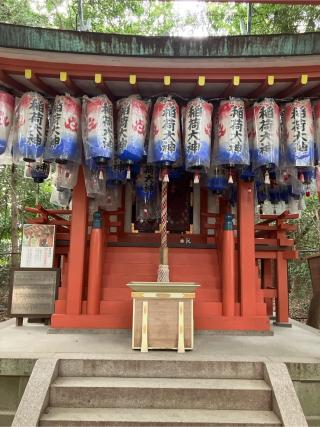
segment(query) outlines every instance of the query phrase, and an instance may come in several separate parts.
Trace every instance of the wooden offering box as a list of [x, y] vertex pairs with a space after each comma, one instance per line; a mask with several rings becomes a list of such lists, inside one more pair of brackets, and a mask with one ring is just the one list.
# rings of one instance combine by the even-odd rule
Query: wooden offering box
[[195, 297], [195, 289], [200, 286], [195, 283], [175, 282], [131, 282], [127, 285], [132, 289], [133, 306], [132, 349], [141, 349], [141, 352], [148, 352], [148, 349], [176, 349], [180, 352], [193, 349], [194, 326], [193, 321], [193, 301]]

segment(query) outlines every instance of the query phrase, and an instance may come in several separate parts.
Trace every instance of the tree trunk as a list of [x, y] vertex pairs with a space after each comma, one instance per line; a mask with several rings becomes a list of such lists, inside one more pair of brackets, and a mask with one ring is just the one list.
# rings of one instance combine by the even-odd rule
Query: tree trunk
[[14, 268], [19, 267], [20, 264], [19, 259], [19, 248], [18, 225], [19, 214], [18, 207], [17, 184], [17, 169], [16, 165], [12, 165], [11, 168], [11, 250], [12, 254], [11, 261], [11, 266]]

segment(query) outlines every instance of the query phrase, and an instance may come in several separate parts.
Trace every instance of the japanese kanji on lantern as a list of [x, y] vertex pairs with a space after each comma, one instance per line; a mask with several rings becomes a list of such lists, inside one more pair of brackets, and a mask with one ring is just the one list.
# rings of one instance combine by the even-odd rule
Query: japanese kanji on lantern
[[188, 103], [186, 108], [185, 115], [184, 144], [186, 170], [199, 172], [207, 171], [210, 166], [211, 144], [212, 118], [213, 105], [200, 98], [196, 98]]
[[114, 136], [113, 113], [113, 107], [112, 103], [106, 95], [103, 95], [92, 98], [84, 97], [83, 102], [83, 111], [82, 122], [84, 151], [86, 160], [92, 160], [98, 165], [105, 165], [109, 159], [113, 158], [114, 148]]
[[254, 167], [265, 167], [278, 166], [279, 162], [280, 127], [280, 113], [279, 108], [273, 99], [266, 98], [260, 102], [254, 103], [253, 110], [253, 130], [252, 128], [253, 136], [253, 152], [252, 154]]
[[169, 166], [180, 160], [181, 156], [181, 134], [180, 127], [179, 106], [171, 96], [158, 98], [154, 106], [151, 124], [149, 145], [148, 158], [149, 162], [162, 166]]
[[220, 102], [218, 113], [218, 127], [216, 131], [216, 139], [214, 145], [214, 155], [213, 159], [215, 164], [230, 166], [249, 164], [250, 160], [245, 109], [244, 100], [231, 98], [230, 100], [225, 100]]
[[14, 133], [13, 142], [13, 156], [15, 164], [22, 159], [26, 162], [33, 162], [42, 157], [44, 151], [46, 131], [48, 111], [48, 103], [44, 97], [34, 92], [26, 92], [21, 98], [17, 104], [15, 111]]
[[117, 102], [118, 117], [117, 118], [117, 153], [120, 160], [129, 163], [133, 163], [140, 162], [145, 154], [144, 147], [147, 131], [148, 121], [149, 103], [142, 100], [137, 96], [132, 96], [122, 99]]
[[47, 161], [55, 161], [58, 163], [64, 163], [68, 162], [81, 163], [81, 117], [81, 105], [80, 100], [67, 95], [65, 96], [56, 96], [51, 116], [47, 142], [44, 156]]
[[285, 105], [285, 114], [284, 121], [286, 149], [286, 161], [288, 167], [304, 167], [313, 166], [314, 162], [314, 128], [311, 103], [309, 99], [303, 100], [295, 100]]
[[141, 165], [140, 173], [137, 177], [136, 182], [136, 219], [138, 223], [153, 223], [159, 219], [160, 215], [160, 210], [158, 194], [158, 180], [155, 167], [152, 165]]
[[13, 120], [14, 108], [14, 97], [8, 93], [0, 90], [0, 156], [4, 154], [7, 148], [9, 137], [10, 132]]

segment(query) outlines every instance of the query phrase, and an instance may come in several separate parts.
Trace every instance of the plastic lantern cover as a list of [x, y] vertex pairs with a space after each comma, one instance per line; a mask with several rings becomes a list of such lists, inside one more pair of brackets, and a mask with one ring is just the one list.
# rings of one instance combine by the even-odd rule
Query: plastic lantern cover
[[212, 118], [213, 106], [200, 98], [196, 98], [188, 103], [185, 112], [185, 121], [184, 144], [185, 159], [186, 169], [191, 171], [194, 170], [206, 170], [210, 167], [211, 144]]
[[[0, 90], [0, 157], [5, 153], [7, 148], [9, 136], [13, 120], [14, 107], [15, 101], [13, 96], [6, 92]], [[1, 163], [1, 157], [0, 158]]]
[[285, 105], [284, 125], [286, 145], [286, 162], [288, 167], [302, 166], [312, 166], [314, 162], [314, 128], [311, 103], [309, 99], [303, 100], [296, 100]]
[[249, 146], [248, 139], [246, 118], [244, 102], [239, 99], [235, 99], [231, 98], [230, 100], [221, 101], [219, 107], [218, 113], [216, 135], [213, 153], [213, 164], [228, 165], [228, 166], [249, 164], [250, 162]]
[[13, 154], [14, 162], [17, 163], [22, 159], [27, 162], [33, 162], [42, 157], [44, 151], [48, 111], [48, 103], [44, 97], [37, 93], [33, 92], [27, 92], [21, 97], [16, 106], [15, 111], [14, 127], [13, 146]]
[[148, 221], [153, 221], [158, 219], [159, 215], [158, 183], [158, 180], [155, 168], [151, 165], [143, 165], [139, 174], [136, 181], [136, 220], [141, 223]]
[[154, 163], [158, 165], [172, 165], [181, 160], [181, 138], [180, 125], [179, 108], [175, 100], [170, 97], [162, 97], [158, 98], [154, 106], [152, 118], [149, 143], [148, 160], [149, 163]]
[[131, 96], [117, 102], [117, 108], [118, 112], [117, 121], [117, 153], [120, 160], [129, 163], [142, 161], [141, 160], [145, 152], [145, 142], [148, 125], [148, 115], [150, 103], [142, 100], [135, 96]]
[[121, 162], [118, 160], [114, 160], [112, 164], [113, 165], [108, 166], [107, 169], [107, 184], [123, 183], [126, 182], [126, 178], [127, 170], [126, 165]]
[[92, 160], [99, 164], [105, 164], [109, 159], [113, 157], [114, 149], [114, 135], [113, 112], [113, 107], [112, 103], [106, 95], [102, 95], [90, 99], [85, 97], [83, 101], [83, 110], [82, 121], [84, 152], [86, 160]]
[[36, 184], [37, 183], [42, 183], [49, 177], [50, 171], [50, 166], [48, 163], [40, 162], [35, 162], [28, 165], [26, 165], [30, 167], [30, 176]]
[[89, 167], [85, 166], [84, 169], [84, 173], [86, 192], [88, 197], [96, 197], [97, 195], [104, 196], [106, 193], [106, 181], [105, 176], [102, 176], [102, 179], [101, 179], [99, 170], [90, 169]]
[[58, 206], [64, 208], [70, 207], [71, 200], [72, 194], [70, 189], [62, 189], [58, 190], [53, 185], [50, 199], [50, 203]]
[[254, 130], [253, 139], [253, 154], [252, 158], [254, 167], [257, 167], [273, 165], [279, 165], [280, 126], [280, 111], [278, 106], [273, 99], [266, 98], [263, 101], [255, 103], [253, 109], [253, 126]]
[[64, 164], [56, 164], [56, 168], [53, 177], [53, 183], [58, 190], [63, 189], [72, 189], [77, 185], [78, 176], [79, 164], [68, 162]]
[[81, 164], [81, 126], [81, 105], [80, 100], [67, 95], [65, 96], [56, 96], [51, 115], [48, 136], [44, 158], [49, 161], [55, 161], [58, 163], [63, 163], [68, 161]]

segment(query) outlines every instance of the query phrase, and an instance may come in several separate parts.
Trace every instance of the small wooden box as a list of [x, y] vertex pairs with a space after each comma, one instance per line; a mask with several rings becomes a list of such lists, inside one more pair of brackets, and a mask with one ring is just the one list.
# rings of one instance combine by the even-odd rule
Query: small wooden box
[[163, 282], [131, 282], [127, 285], [132, 289], [133, 309], [132, 346], [133, 349], [141, 349], [142, 352], [146, 352], [150, 349], [176, 349], [180, 352], [193, 349], [194, 326], [193, 323], [193, 301], [195, 297], [195, 290], [199, 285], [194, 283], [174, 282], [163, 283]]

